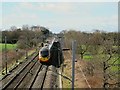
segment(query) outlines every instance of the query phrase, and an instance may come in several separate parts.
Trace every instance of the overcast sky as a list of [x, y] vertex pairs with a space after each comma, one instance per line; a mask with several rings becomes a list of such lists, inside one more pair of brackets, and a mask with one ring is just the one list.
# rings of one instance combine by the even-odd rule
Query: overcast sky
[[39, 25], [44, 26], [48, 28], [53, 32], [60, 32], [61, 30], [72, 29], [83, 31], [91, 32], [95, 29], [97, 29], [105, 31], [118, 31], [118, 3], [116, 2], [4, 2], [0, 3], [0, 8], [3, 8], [0, 11], [0, 20], [2, 20], [2, 23], [0, 23], [2, 29], [8, 29], [12, 26], [15, 26], [20, 27], [27, 24], [30, 26], [33, 25]]

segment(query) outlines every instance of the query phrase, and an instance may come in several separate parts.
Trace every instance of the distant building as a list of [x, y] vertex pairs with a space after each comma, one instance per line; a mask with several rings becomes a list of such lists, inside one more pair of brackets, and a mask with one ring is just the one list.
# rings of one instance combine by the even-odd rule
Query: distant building
[[33, 26], [32, 25], [31, 30], [36, 31], [37, 30], [41, 30], [41, 27], [39, 26]]

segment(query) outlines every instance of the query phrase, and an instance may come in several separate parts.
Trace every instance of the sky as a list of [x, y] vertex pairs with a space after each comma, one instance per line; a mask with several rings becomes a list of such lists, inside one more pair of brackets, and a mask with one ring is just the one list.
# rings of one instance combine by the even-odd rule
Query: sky
[[43, 26], [50, 29], [51, 32], [57, 33], [63, 30], [70, 30], [70, 29], [79, 31], [92, 32], [97, 29], [102, 31], [111, 32], [118, 31], [118, 2], [107, 2], [109, 1], [103, 2], [94, 2], [96, 1], [90, 2], [66, 2], [34, 2], [8, 2], [8, 0], [4, 0], [4, 2], [0, 3], [0, 8], [3, 10], [0, 10], [0, 20], [2, 20], [0, 23], [0, 28], [1, 30], [8, 29], [12, 26], [22, 27], [22, 25], [27, 25], [31, 26], [34, 25], [38, 25]]

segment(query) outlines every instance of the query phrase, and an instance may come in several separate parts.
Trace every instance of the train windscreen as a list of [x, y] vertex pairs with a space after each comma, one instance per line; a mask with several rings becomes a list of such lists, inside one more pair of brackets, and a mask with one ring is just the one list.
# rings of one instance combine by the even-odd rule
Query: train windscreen
[[48, 50], [44, 51], [41, 51], [41, 56], [43, 57], [47, 57], [49, 54]]

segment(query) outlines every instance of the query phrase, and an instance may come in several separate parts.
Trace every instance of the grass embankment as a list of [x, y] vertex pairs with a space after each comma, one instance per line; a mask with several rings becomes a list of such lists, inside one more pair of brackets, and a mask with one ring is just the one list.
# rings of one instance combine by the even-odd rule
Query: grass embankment
[[[16, 49], [17, 45], [18, 44], [6, 44], [6, 48], [7, 50], [11, 50]], [[0, 44], [0, 51], [4, 50], [5, 48], [5, 44], [1, 43]]]
[[[13, 63], [8, 66], [10, 68], [7, 70], [10, 70], [16, 66], [17, 65], [15, 60], [14, 59], [14, 63]], [[23, 60], [28, 60], [24, 58], [26, 58], [25, 54], [23, 57], [22, 55], [22, 57], [18, 59], [18, 64], [21, 62], [25, 61]], [[30, 56], [33, 52], [34, 54], [35, 50], [31, 50], [28, 52], [28, 56]]]
[[[7, 53], [8, 54], [8, 57], [7, 57], [9, 59], [8, 61], [9, 61], [9, 63], [7, 67], [8, 67], [8, 72], [9, 72], [9, 70], [10, 70], [15, 67], [17, 64], [19, 64], [20, 62], [23, 62], [24, 60], [26, 60], [25, 58], [26, 58], [26, 55], [24, 54], [22, 56], [20, 56], [20, 53], [25, 53], [25, 50], [18, 50], [18, 57], [16, 57], [16, 54], [15, 53], [17, 52], [15, 50], [17, 48], [17, 44], [8, 44], [6, 45], [7, 46], [7, 50], [8, 52]], [[32, 53], [35, 52], [35, 49], [31, 49], [27, 51], [28, 52], [28, 56], [30, 56]], [[5, 74], [5, 68], [2, 68], [2, 70], [0, 71], [0, 78], [3, 77], [4, 75], [2, 75], [3, 72]], [[5, 49], [5, 44], [0, 43], [0, 48], [1, 48], [1, 51]], [[16, 63], [16, 58], [18, 58], [19, 56], [18, 63]], [[3, 61], [0, 62], [3, 64]], [[1, 54], [2, 57], [2, 54]], [[9, 57], [10, 54], [10, 57]], [[10, 59], [10, 58], [12, 58]], [[13, 54], [12, 53], [13, 53]], [[12, 55], [11, 55], [12, 54]], [[2, 59], [1, 59], [2, 60]], [[3, 66], [3, 65], [2, 65]]]
[[89, 54], [85, 54], [83, 57], [83, 59], [88, 61], [92, 59], [93, 57], [93, 56]]
[[[71, 57], [70, 57], [68, 52], [63, 52], [64, 58], [65, 60], [62, 67], [63, 67], [62, 75], [68, 77], [66, 78], [64, 77], [62, 77], [62, 86], [63, 88], [67, 88], [70, 89], [71, 87], [71, 82], [72, 81], [68, 80], [71, 79], [71, 71], [72, 73], [71, 68], [72, 68], [71, 63], [71, 59], [70, 61]], [[66, 79], [68, 78], [69, 78], [70, 79]]]

